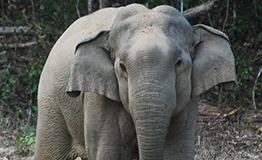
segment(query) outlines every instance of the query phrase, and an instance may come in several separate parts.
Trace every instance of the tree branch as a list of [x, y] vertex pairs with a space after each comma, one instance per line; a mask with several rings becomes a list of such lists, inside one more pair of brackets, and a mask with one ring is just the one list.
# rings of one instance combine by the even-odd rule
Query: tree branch
[[259, 72], [258, 73], [255, 81], [254, 84], [252, 92], [252, 98], [254, 109], [257, 109], [255, 99], [255, 95], [256, 85], [259, 78], [262, 72], [262, 67], [261, 67]]
[[26, 33], [30, 31], [31, 27], [26, 26], [22, 26], [18, 27], [10, 26], [12, 27], [0, 27], [0, 35], [4, 35], [11, 34], [15, 33], [18, 34], [22, 32]]
[[189, 19], [194, 18], [198, 16], [207, 12], [213, 8], [213, 6], [217, 0], [213, 0], [215, 1], [211, 1], [195, 7], [184, 11], [183, 14], [186, 19]]
[[4, 46], [8, 48], [20, 48], [29, 47], [34, 45], [38, 43], [35, 41], [32, 42], [30, 42], [19, 44], [21, 43], [13, 44], [4, 44], [0, 43], [0, 47], [4, 47]]
[[91, 14], [93, 11], [93, 0], [87, 0], [87, 2], [88, 6], [87, 4], [88, 10], [88, 14]]
[[108, 6], [108, 0], [99, 0], [100, 5], [100, 9], [104, 8]]
[[224, 20], [222, 32], [224, 32], [225, 26], [227, 22], [228, 18], [229, 6], [229, 0], [227, 0], [227, 8], [225, 22]]
[[77, 0], [77, 2], [75, 6], [77, 13], [79, 19], [81, 17], [80, 12], [78, 8], [79, 4], [79, 0]]

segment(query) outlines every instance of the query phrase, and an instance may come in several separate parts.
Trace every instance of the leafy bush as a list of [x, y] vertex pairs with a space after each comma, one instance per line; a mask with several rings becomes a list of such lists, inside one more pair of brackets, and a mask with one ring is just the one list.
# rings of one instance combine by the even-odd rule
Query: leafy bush
[[[231, 45], [235, 58], [238, 83], [234, 90], [227, 94], [219, 94], [218, 101], [219, 103], [223, 102], [223, 105], [233, 106], [237, 108], [242, 108], [249, 109], [253, 108], [252, 103], [252, 93], [254, 82], [261, 66], [262, 66], [261, 46], [262, 42], [260, 37], [262, 30], [262, 10], [257, 9], [262, 7], [262, 4], [255, 1], [248, 1], [242, 0], [240, 1], [230, 1], [229, 6], [226, 6], [226, 3], [220, 2], [218, 5], [223, 8], [230, 7], [231, 10], [229, 10], [230, 14], [234, 12], [234, 7], [235, 5], [236, 19], [232, 16], [228, 16], [228, 21], [225, 27], [225, 32], [229, 37], [231, 41]], [[262, 97], [261, 93], [262, 85], [261, 77], [259, 82], [258, 80], [256, 91], [256, 98], [257, 102], [259, 108], [262, 109], [262, 103], [261, 101]], [[216, 16], [212, 19], [220, 19], [221, 15], [226, 15], [225, 9], [221, 10], [220, 14], [213, 15]], [[215, 28], [223, 29], [223, 21], [215, 23]]]
[[20, 154], [28, 154], [29, 152], [33, 152], [33, 151], [35, 147], [35, 133], [33, 132], [28, 133], [29, 128], [28, 127], [27, 125], [23, 127], [20, 127], [20, 129], [23, 133], [21, 138], [19, 140], [17, 146], [17, 152]]
[[[17, 148], [17, 152], [25, 154], [29, 153], [33, 150], [35, 141], [35, 127], [37, 116], [37, 91], [40, 75], [49, 52], [56, 41], [62, 33], [72, 22], [78, 18], [77, 9], [79, 10], [81, 15], [85, 15], [87, 13], [85, 1], [80, 1], [77, 7], [76, 1], [70, 0], [65, 3], [61, 0], [55, 1], [46, 0], [36, 1], [17, 0], [15, 1], [4, 1], [1, 23], [4, 26], [27, 26], [31, 27], [30, 32], [25, 32], [2, 35], [0, 36], [2, 46], [0, 49], [0, 88], [0, 130], [3, 129], [18, 130], [22, 131], [20, 137]], [[21, 44], [34, 41], [37, 44], [27, 47], [10, 47], [9, 44]], [[6, 141], [6, 145], [11, 144]], [[20, 126], [25, 126], [21, 128]]]

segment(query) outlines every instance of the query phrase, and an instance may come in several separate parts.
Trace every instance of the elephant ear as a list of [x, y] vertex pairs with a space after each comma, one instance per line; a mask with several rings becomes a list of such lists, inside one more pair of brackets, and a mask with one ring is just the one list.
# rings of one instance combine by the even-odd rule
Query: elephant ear
[[203, 25], [194, 25], [193, 28], [195, 33], [196, 43], [195, 48], [195, 52], [193, 57], [192, 80], [192, 97], [198, 95], [216, 85], [220, 83], [226, 83], [225, 87], [232, 88], [236, 84], [235, 63], [234, 57], [229, 44], [229, 40], [227, 36], [223, 33], [217, 30], [207, 26]]
[[71, 70], [69, 81], [66, 92], [70, 96], [74, 97], [78, 96], [82, 92], [89, 92], [94, 93], [105, 96], [108, 98], [117, 101], [121, 101], [119, 96], [116, 76], [114, 72], [113, 65], [109, 51], [108, 46], [108, 35], [109, 31], [101, 31], [95, 35], [86, 39], [78, 44], [76, 48], [74, 61]]

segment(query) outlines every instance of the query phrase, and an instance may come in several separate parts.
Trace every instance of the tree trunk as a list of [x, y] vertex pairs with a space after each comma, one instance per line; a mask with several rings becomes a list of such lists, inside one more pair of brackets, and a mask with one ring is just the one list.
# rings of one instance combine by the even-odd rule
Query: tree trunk
[[87, 0], [88, 7], [87, 5], [88, 9], [88, 14], [91, 14], [93, 11], [93, 0]]
[[195, 7], [184, 11], [183, 13], [184, 17], [188, 19], [198, 17], [196, 16], [200, 16], [200, 15], [205, 13], [212, 9], [214, 5], [217, 0], [213, 0], [215, 1], [211, 1]]
[[104, 8], [108, 6], [108, 0], [99, 0], [100, 4], [100, 9]]

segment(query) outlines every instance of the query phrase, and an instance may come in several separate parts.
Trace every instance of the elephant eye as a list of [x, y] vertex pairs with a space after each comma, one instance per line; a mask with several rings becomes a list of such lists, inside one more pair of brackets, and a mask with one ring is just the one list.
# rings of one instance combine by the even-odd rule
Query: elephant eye
[[119, 64], [121, 69], [122, 69], [122, 71], [126, 72], [126, 66], [125, 68], [124, 64], [121, 63]]
[[181, 65], [182, 61], [182, 60], [183, 59], [179, 58], [176, 63], [176, 67], [177, 66]]

